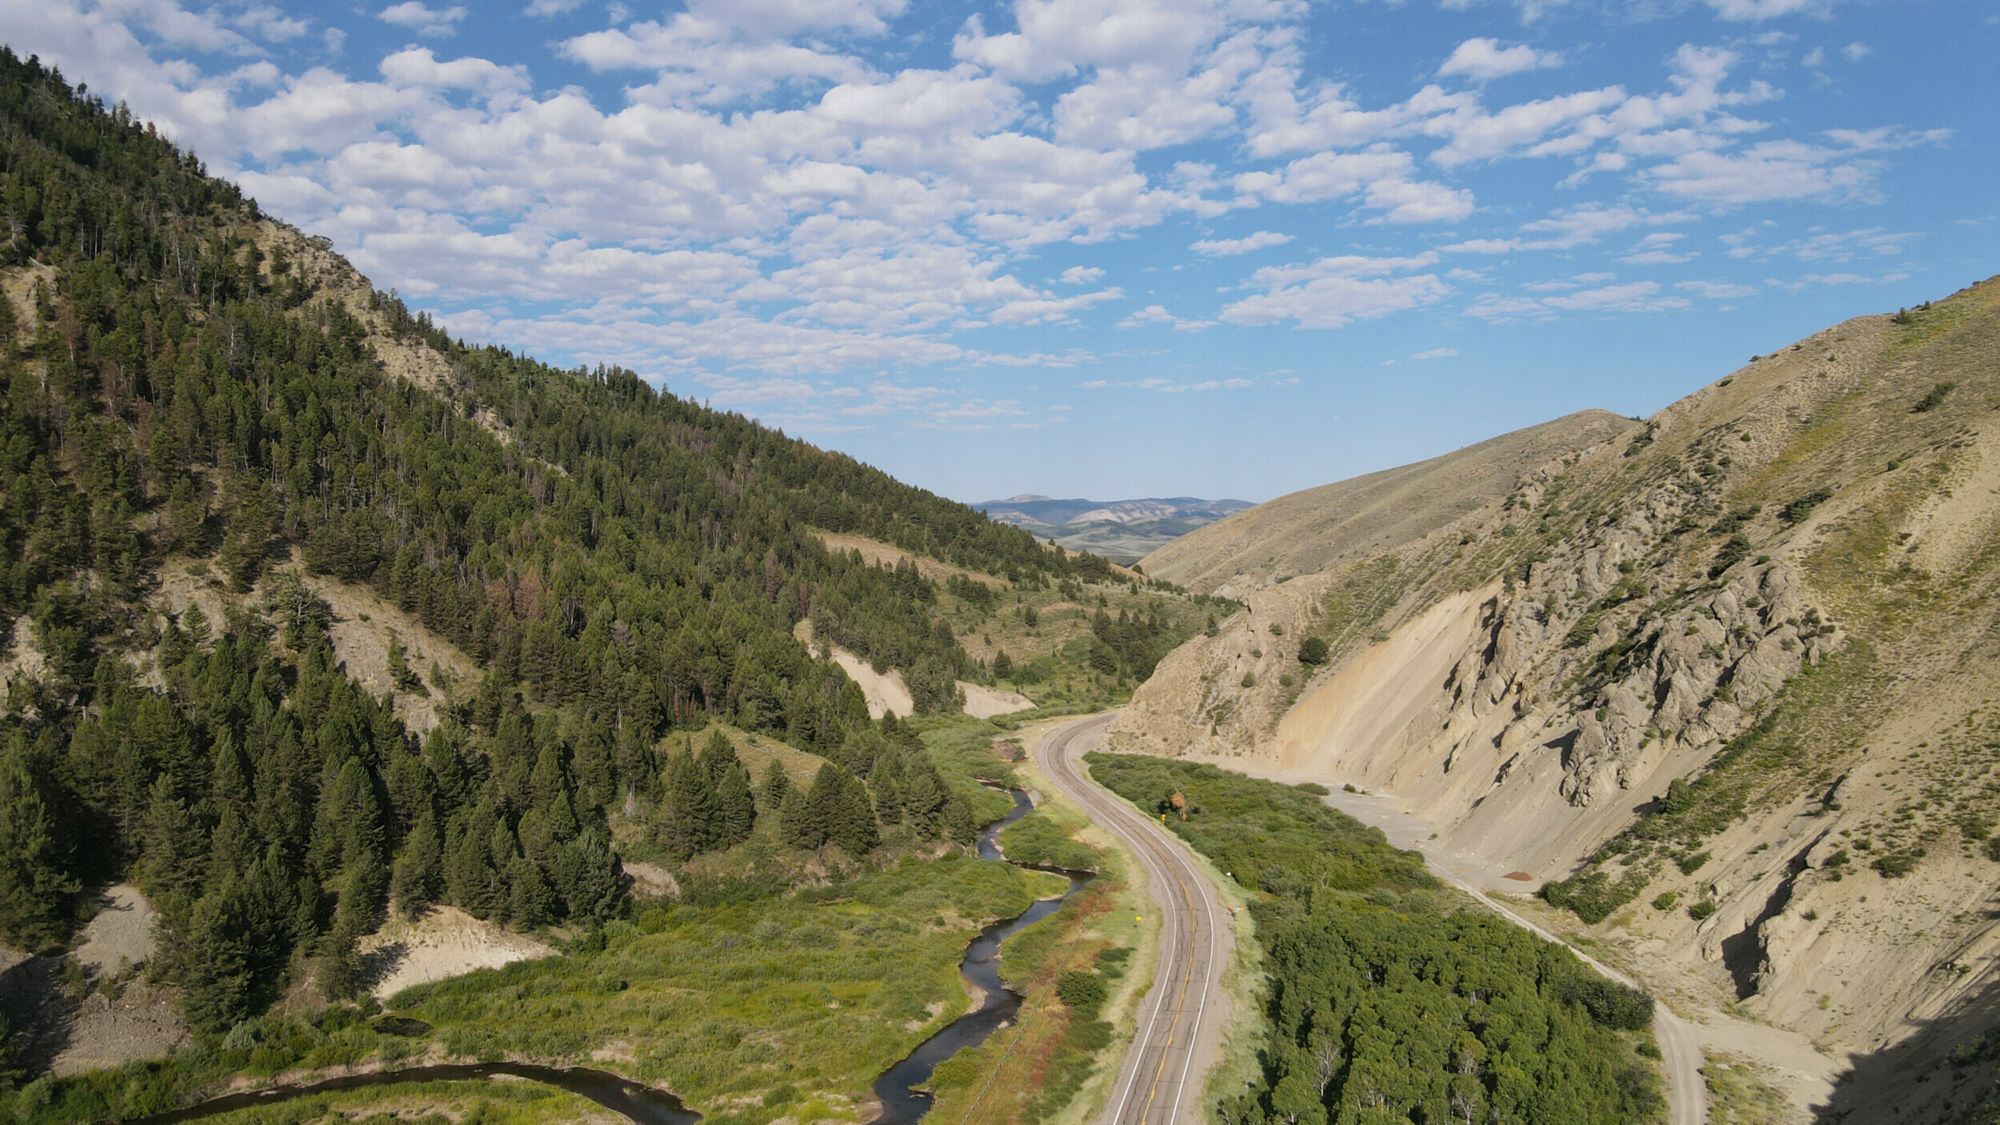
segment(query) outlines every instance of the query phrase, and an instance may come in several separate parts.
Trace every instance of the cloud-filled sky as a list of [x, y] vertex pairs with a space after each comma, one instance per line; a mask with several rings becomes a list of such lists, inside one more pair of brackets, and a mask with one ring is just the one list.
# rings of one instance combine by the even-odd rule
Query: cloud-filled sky
[[503, 343], [564, 365], [616, 363], [969, 502], [1026, 491], [1101, 498], [1182, 494], [1255, 499], [1419, 458], [1587, 406], [1645, 414], [1761, 353], [1847, 316], [1921, 302], [2000, 272], [2000, 0], [1009, 0], [696, 0], [670, 5], [578, 0], [330, 5], [275, 0], [0, 0], [0, 40], [151, 119], [290, 223], [333, 239], [361, 270], [469, 340]]

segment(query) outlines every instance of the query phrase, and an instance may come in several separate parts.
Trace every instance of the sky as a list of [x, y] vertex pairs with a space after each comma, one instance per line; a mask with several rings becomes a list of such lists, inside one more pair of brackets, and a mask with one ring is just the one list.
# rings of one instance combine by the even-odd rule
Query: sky
[[562, 366], [621, 364], [673, 392], [744, 413], [968, 503], [1012, 495], [1268, 497], [1425, 457], [1583, 408], [1645, 415], [1761, 354], [1848, 317], [1919, 304], [2000, 272], [2000, 0], [1010, 0], [759, 0], [296, 3], [278, 0], [0, 0], [0, 40], [154, 122], [286, 222], [330, 238], [361, 271], [470, 342], [502, 344]]

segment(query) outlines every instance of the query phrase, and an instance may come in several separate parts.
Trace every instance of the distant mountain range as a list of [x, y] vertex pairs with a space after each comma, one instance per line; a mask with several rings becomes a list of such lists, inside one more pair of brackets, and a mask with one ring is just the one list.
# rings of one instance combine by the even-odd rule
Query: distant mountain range
[[1027, 494], [975, 504], [996, 521], [1011, 524], [1075, 550], [1087, 550], [1122, 563], [1132, 562], [1194, 529], [1253, 506], [1250, 502], [1231, 499], [1209, 500], [1193, 497], [1148, 498], [1108, 501], [1081, 499], [1056, 499], [1041, 495]]

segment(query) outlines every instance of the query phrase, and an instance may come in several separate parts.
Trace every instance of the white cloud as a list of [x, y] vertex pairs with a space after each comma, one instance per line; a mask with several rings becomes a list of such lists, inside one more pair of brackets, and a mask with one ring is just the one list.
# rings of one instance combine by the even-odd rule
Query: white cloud
[[1674, 249], [1675, 244], [1685, 238], [1685, 234], [1678, 232], [1655, 232], [1645, 236], [1618, 260], [1629, 264], [1650, 265], [1681, 264], [1691, 260], [1698, 255], [1694, 252], [1681, 252]]
[[1179, 331], [1200, 331], [1215, 325], [1216, 321], [1190, 320], [1177, 317], [1160, 305], [1154, 304], [1135, 311], [1115, 325], [1122, 330], [1163, 325], [1170, 326]]
[[522, 10], [524, 15], [546, 18], [569, 14], [581, 8], [587, 0], [535, 0]]
[[1756, 295], [1759, 291], [1755, 286], [1724, 282], [1704, 281], [1684, 281], [1676, 284], [1676, 288], [1707, 299], [1722, 300], [1742, 299]]
[[1659, 295], [1660, 286], [1650, 280], [1582, 289], [1545, 297], [1509, 297], [1498, 294], [1483, 294], [1464, 310], [1467, 314], [1496, 322], [1524, 319], [1544, 319], [1562, 312], [1610, 312], [1637, 313], [1680, 310], [1692, 307], [1687, 298]]
[[1831, 10], [1835, 0], [1704, 0], [1722, 19], [1734, 21], [1757, 21], [1795, 14], [1823, 14]]
[[1488, 80], [1533, 70], [1562, 66], [1562, 56], [1555, 52], [1541, 52], [1523, 44], [1504, 48], [1494, 38], [1474, 38], [1461, 43], [1437, 70], [1439, 76], [1463, 76], [1476, 80]]
[[1447, 347], [1440, 347], [1412, 354], [1409, 358], [1420, 361], [1438, 358], [1456, 357], [1460, 355], [1458, 350]]
[[1855, 41], [1842, 48], [1842, 54], [1851, 62], [1857, 62], [1873, 53], [1873, 50], [1866, 42]]
[[1267, 290], [1226, 305], [1219, 319], [1238, 325], [1260, 325], [1291, 321], [1303, 328], [1337, 328], [1358, 319], [1374, 319], [1434, 302], [1450, 291], [1433, 273], [1406, 274], [1434, 263], [1438, 256], [1429, 253], [1410, 258], [1329, 257], [1307, 264], [1259, 269], [1247, 284]]
[[458, 24], [467, 17], [467, 9], [462, 6], [432, 8], [417, 0], [405, 0], [379, 11], [376, 16], [385, 22], [406, 28], [421, 36], [448, 36], [456, 32]]
[[1072, 266], [1066, 269], [1060, 275], [1058, 280], [1064, 284], [1081, 285], [1093, 283], [1105, 275], [1105, 270], [1095, 267]]
[[1214, 240], [1199, 240], [1191, 244], [1190, 249], [1199, 254], [1212, 257], [1239, 256], [1264, 248], [1286, 244], [1293, 241], [1293, 236], [1277, 232], [1259, 230], [1243, 238]]

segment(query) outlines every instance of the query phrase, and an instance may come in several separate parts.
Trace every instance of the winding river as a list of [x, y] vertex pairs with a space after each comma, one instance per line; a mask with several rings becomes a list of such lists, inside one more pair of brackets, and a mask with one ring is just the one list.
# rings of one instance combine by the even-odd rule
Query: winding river
[[[541, 1082], [575, 1093], [640, 1125], [692, 1125], [702, 1119], [671, 1095], [603, 1071], [509, 1062], [444, 1064], [344, 1076], [307, 1084], [284, 1085], [226, 1095], [194, 1105], [126, 1121], [125, 1125], [175, 1125], [235, 1110], [268, 1105], [310, 1095], [408, 1082], [453, 1081], [504, 1075]], [[980, 992], [981, 1004], [930, 1037], [876, 1080], [872, 1087], [884, 1108], [870, 1125], [912, 1125], [929, 1111], [933, 1098], [924, 1088], [937, 1065], [961, 1049], [974, 1046], [1016, 1018], [1023, 998], [1001, 983], [998, 964], [1000, 943], [1055, 911], [1093, 875], [1023, 864], [1066, 876], [1070, 884], [1062, 896], [1035, 901], [1022, 915], [986, 926], [968, 946], [960, 965], [961, 976]], [[976, 848], [981, 859], [1005, 859], [997, 840], [1001, 831], [1034, 808], [1024, 791], [1012, 788], [1013, 809], [981, 831]]]
[[[869, 1125], [913, 1125], [929, 1111], [934, 1097], [925, 1089], [936, 1066], [960, 1050], [980, 1044], [995, 1031], [1015, 1021], [1023, 998], [1000, 982], [998, 959], [1001, 944], [1008, 938], [1054, 912], [1091, 878], [1092, 874], [1018, 864], [1066, 876], [1070, 885], [1060, 897], [1039, 900], [1017, 917], [987, 926], [969, 945], [959, 967], [962, 977], [980, 992], [981, 1004], [933, 1035], [875, 1081], [872, 1088], [884, 1108]], [[1015, 805], [1004, 817], [984, 828], [977, 842], [978, 856], [983, 859], [1005, 859], [998, 842], [999, 833], [1034, 808], [1023, 790], [1009, 789]]]

